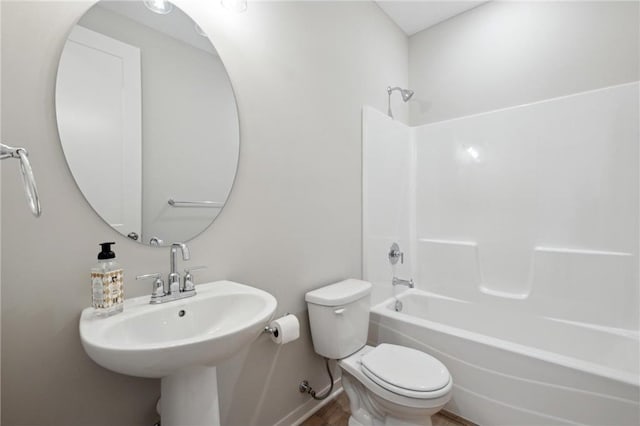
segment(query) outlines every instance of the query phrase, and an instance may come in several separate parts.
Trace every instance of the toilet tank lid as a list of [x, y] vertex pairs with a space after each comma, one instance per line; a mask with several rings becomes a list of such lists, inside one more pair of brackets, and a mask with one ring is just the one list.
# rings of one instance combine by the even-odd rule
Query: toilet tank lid
[[347, 279], [334, 284], [328, 285], [306, 293], [305, 300], [308, 303], [325, 306], [337, 306], [346, 304], [357, 300], [370, 294], [372, 285], [369, 282], [355, 279]]

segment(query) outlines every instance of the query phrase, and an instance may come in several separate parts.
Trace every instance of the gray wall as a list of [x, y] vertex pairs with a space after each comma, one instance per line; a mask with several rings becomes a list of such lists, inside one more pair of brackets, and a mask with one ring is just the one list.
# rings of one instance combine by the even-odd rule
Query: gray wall
[[[361, 104], [370, 104], [383, 111], [386, 106], [386, 87], [391, 84], [407, 85], [407, 39], [372, 2], [320, 2], [272, 3], [250, 2], [248, 13], [231, 16], [215, 2], [182, 2], [211, 36], [228, 70], [237, 95], [241, 125], [241, 149], [238, 176], [227, 206], [212, 227], [190, 242], [193, 263], [209, 266], [199, 276], [200, 281], [231, 279], [265, 289], [279, 300], [278, 314], [294, 312], [303, 320], [301, 340], [278, 348], [263, 336], [250, 348], [219, 368], [222, 419], [224, 425], [271, 425], [308, 400], [295, 387], [303, 377], [318, 385], [326, 384], [322, 361], [311, 350], [303, 294], [314, 287], [361, 274]], [[132, 378], [112, 373], [94, 364], [81, 349], [77, 328], [80, 311], [89, 304], [88, 270], [95, 260], [99, 241], [116, 240], [115, 250], [125, 270], [128, 297], [148, 294], [148, 286], [131, 279], [137, 274], [168, 270], [167, 250], [142, 246], [127, 240], [106, 226], [88, 205], [76, 187], [64, 160], [56, 129], [53, 96], [57, 62], [68, 30], [91, 4], [78, 2], [2, 2], [2, 140], [29, 148], [42, 197], [43, 216], [36, 221], [27, 210], [15, 167], [2, 167], [2, 425], [149, 425], [154, 419], [154, 405], [159, 393], [159, 381]]]
[[565, 2], [561, 1], [541, 2], [504, 2], [496, 1], [487, 3], [410, 37], [409, 46], [409, 82], [416, 93], [411, 103], [410, 124], [416, 125], [523, 104], [584, 91], [639, 80], [639, 2]]

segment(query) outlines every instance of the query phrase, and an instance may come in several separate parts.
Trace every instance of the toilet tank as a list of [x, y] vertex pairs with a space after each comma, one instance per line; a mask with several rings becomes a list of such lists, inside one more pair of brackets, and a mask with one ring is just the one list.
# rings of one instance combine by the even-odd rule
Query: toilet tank
[[311, 332], [315, 352], [324, 357], [331, 359], [342, 359], [354, 353], [366, 344], [368, 332], [371, 286], [370, 282], [353, 279], [349, 279], [305, 293], [305, 297], [308, 307]]

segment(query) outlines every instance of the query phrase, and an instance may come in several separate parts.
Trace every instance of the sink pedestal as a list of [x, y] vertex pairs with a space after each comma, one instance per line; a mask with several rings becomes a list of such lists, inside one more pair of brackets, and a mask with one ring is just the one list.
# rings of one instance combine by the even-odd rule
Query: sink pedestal
[[220, 426], [218, 395], [216, 367], [195, 366], [182, 369], [161, 379], [161, 420], [162, 426]]

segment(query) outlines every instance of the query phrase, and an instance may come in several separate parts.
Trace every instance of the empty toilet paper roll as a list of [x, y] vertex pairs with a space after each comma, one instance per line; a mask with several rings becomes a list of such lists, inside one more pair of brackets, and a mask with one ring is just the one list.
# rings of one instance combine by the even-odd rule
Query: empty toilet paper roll
[[276, 344], [285, 344], [297, 339], [300, 333], [300, 329], [299, 322], [296, 316], [291, 314], [288, 314], [271, 322], [269, 326], [273, 331], [271, 338]]

